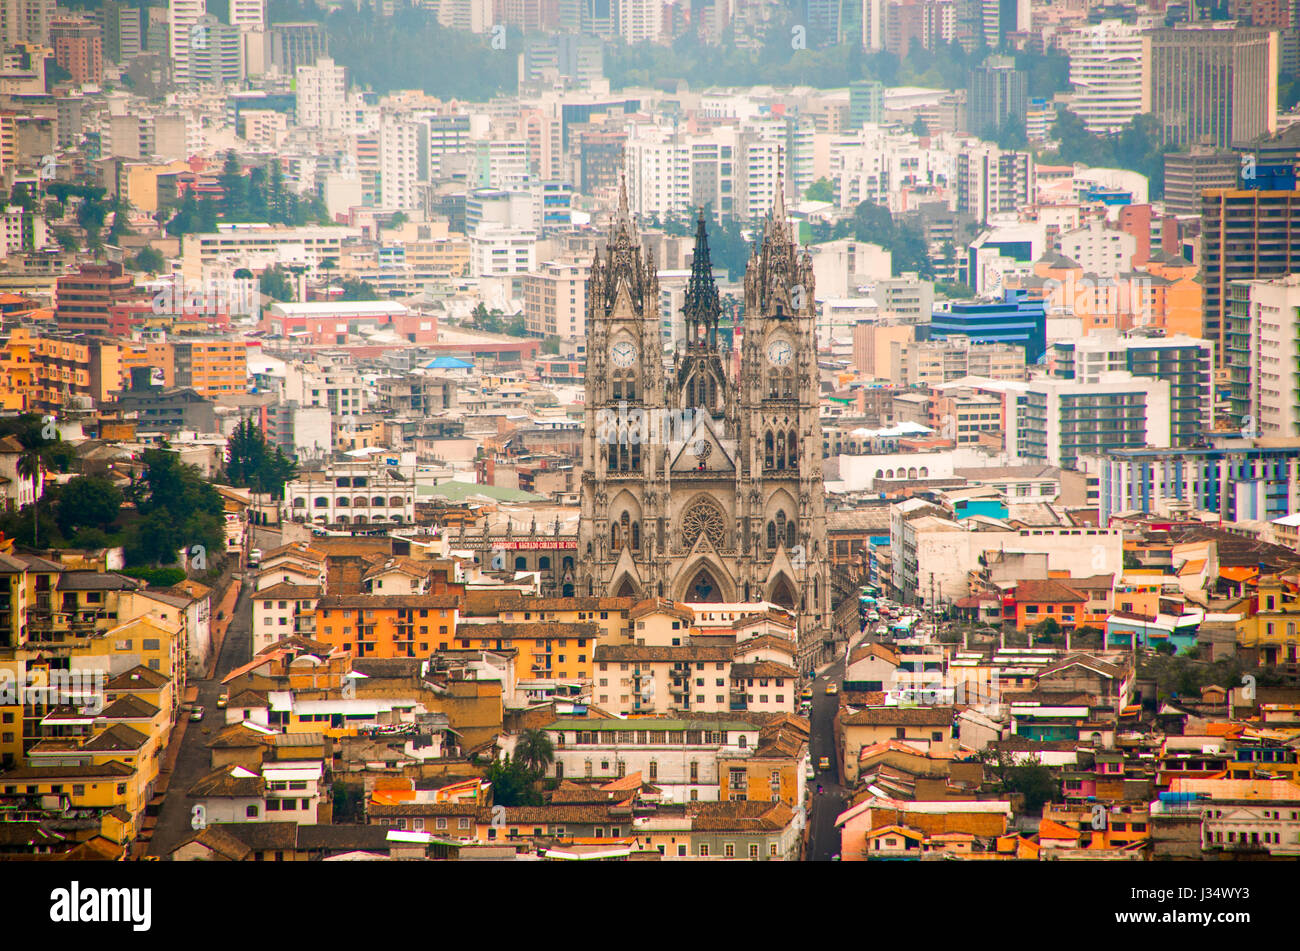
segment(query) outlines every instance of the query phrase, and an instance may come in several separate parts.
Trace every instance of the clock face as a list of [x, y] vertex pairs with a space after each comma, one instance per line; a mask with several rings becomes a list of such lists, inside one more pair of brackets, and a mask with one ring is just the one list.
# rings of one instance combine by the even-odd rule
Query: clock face
[[636, 358], [636, 348], [631, 342], [621, 341], [612, 346], [610, 352], [611, 361], [615, 367], [624, 369], [632, 366]]
[[790, 343], [784, 340], [777, 339], [773, 341], [768, 345], [767, 354], [769, 361], [776, 366], [786, 366], [791, 362], [793, 355], [793, 349]]

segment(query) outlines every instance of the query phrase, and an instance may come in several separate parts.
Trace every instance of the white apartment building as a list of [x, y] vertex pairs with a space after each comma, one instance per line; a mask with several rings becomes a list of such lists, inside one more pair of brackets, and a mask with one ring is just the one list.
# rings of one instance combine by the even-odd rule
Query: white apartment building
[[1013, 401], [1007, 398], [1007, 447], [1015, 462], [1025, 464], [1037, 463], [1075, 469], [1083, 455], [1099, 455], [1113, 450], [1171, 446], [1171, 386], [1166, 380], [1135, 376], [1130, 372], [1114, 371], [1102, 373], [1085, 383], [1074, 380], [1041, 379], [1029, 382]]
[[321, 58], [313, 65], [299, 65], [296, 71], [296, 121], [298, 126], [306, 128], [333, 129], [344, 129], [349, 127], [346, 70], [329, 58]]
[[245, 268], [257, 273], [272, 265], [301, 266], [312, 280], [318, 276], [317, 267], [327, 258], [339, 260], [343, 243], [361, 237], [359, 228], [310, 226], [296, 227], [265, 224], [219, 224], [216, 233], [186, 234], [182, 242], [182, 272], [187, 283], [200, 283], [208, 279], [211, 269]]
[[278, 583], [270, 587], [258, 590], [253, 597], [252, 651], [254, 655], [288, 637], [299, 634], [310, 637], [314, 632], [314, 611], [321, 592], [319, 586]]
[[1249, 328], [1249, 414], [1260, 437], [1289, 438], [1300, 436], [1300, 370], [1297, 366], [1296, 348], [1300, 335], [1300, 274], [1278, 279], [1239, 282], [1247, 287], [1247, 320], [1243, 323], [1234, 313], [1234, 323], [1240, 322]]
[[1144, 74], [1141, 29], [1135, 24], [1127, 24], [1118, 20], [1104, 20], [1098, 24], [1080, 27], [1072, 32], [1066, 41], [1073, 95], [1066, 106], [1081, 119], [1090, 134], [1104, 135], [1116, 132], [1142, 111], [1142, 93]]
[[586, 336], [586, 283], [590, 273], [590, 264], [584, 261], [548, 261], [540, 264], [536, 270], [523, 278], [524, 312], [529, 332], [569, 339], [578, 339]]
[[618, 33], [627, 44], [634, 44], [648, 41], [653, 42], [658, 40], [663, 30], [664, 0], [622, 0], [617, 5]]
[[263, 30], [266, 24], [266, 0], [229, 0], [228, 10], [229, 14], [227, 22], [231, 25], [238, 27], [242, 30]]
[[470, 180], [479, 187], [500, 188], [523, 185], [529, 181], [529, 146], [527, 140], [521, 139], [481, 141], [474, 144], [474, 167]]
[[322, 358], [318, 363], [304, 364], [295, 362], [285, 367], [284, 399], [306, 407], [324, 407], [328, 409], [336, 426], [345, 426], [349, 417], [361, 416], [366, 410], [366, 388], [360, 374], [354, 366], [337, 364]]
[[190, 82], [189, 68], [191, 47], [199, 43], [206, 43], [206, 38], [201, 35], [192, 35], [193, 29], [206, 12], [206, 0], [169, 0], [168, 12], [169, 46], [170, 57], [173, 67], [173, 77], [176, 85], [184, 85]]
[[690, 208], [692, 195], [691, 169], [692, 165], [692, 151], [689, 144], [662, 140], [647, 129], [636, 137], [629, 137], [625, 147], [628, 197], [630, 211], [635, 215], [664, 217]]
[[536, 257], [537, 235], [536, 231], [485, 226], [475, 230], [470, 236], [470, 272], [472, 277], [490, 277], [528, 274], [536, 269]]
[[421, 134], [425, 127], [392, 115], [386, 115], [381, 119], [379, 135], [380, 183], [380, 203], [384, 209], [416, 210], [420, 207], [420, 168]]
[[1128, 232], [1107, 228], [1104, 221], [1093, 219], [1079, 228], [1059, 234], [1057, 243], [1060, 253], [1076, 262], [1086, 272], [1109, 278], [1131, 270], [1133, 257], [1137, 249], [1137, 239]]
[[959, 149], [956, 160], [957, 211], [968, 213], [981, 223], [996, 214], [1016, 212], [1031, 201], [1036, 194], [1036, 174], [1033, 154], [1025, 152], [1008, 152], [988, 143], [968, 142]]
[[909, 132], [886, 131], [875, 125], [869, 124], [853, 134], [831, 138], [829, 146], [830, 177], [836, 185], [839, 208], [852, 208], [865, 200], [888, 207], [893, 212], [900, 212], [901, 189], [908, 186], [945, 183], [949, 180], [953, 164], [952, 154], [939, 148], [923, 148], [918, 138]]

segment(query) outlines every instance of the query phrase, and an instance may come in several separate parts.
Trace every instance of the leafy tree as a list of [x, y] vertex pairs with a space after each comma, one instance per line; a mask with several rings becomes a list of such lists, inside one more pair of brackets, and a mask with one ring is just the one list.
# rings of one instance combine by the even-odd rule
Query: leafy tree
[[558, 337], [554, 336], [548, 336], [544, 338], [541, 347], [541, 351], [546, 354], [554, 355], [558, 355], [560, 351], [560, 341]]
[[538, 776], [542, 775], [554, 760], [554, 750], [552, 742], [545, 731], [537, 729], [528, 729], [521, 732], [516, 741], [515, 758], [522, 766]]
[[95, 528], [105, 531], [118, 517], [123, 499], [122, 491], [109, 479], [96, 476], [77, 476], [68, 481], [59, 492], [55, 513], [55, 519], [64, 537], [70, 537], [80, 528]]
[[132, 564], [150, 563], [168, 565], [175, 561], [179, 550], [202, 546], [211, 556], [221, 551], [224, 544], [224, 507], [220, 496], [212, 485], [203, 480], [196, 467], [181, 463], [177, 454], [166, 449], [150, 449], [143, 454], [144, 473], [129, 493], [143, 517], [134, 527], [126, 546], [127, 559]]
[[373, 301], [382, 299], [380, 295], [374, 286], [358, 279], [349, 278], [342, 281], [342, 293], [338, 299], [344, 301]]
[[543, 804], [543, 798], [535, 783], [535, 777], [526, 766], [506, 756], [491, 763], [486, 777], [491, 786], [494, 804], [511, 807], [518, 806], [538, 806]]
[[913, 121], [910, 132], [914, 135], [920, 137], [929, 137], [929, 130], [927, 125], [922, 117], [918, 115]]
[[977, 760], [984, 766], [986, 773], [995, 784], [999, 793], [1008, 794], [1020, 793], [1024, 798], [1025, 812], [1032, 814], [1040, 814], [1044, 803], [1058, 801], [1061, 797], [1060, 784], [1048, 767], [1044, 766], [1036, 754], [1020, 759], [1014, 752], [989, 747], [977, 753]]
[[147, 272], [151, 274], [156, 274], [164, 268], [166, 263], [163, 254], [157, 249], [149, 246], [143, 248], [129, 260], [129, 266], [134, 270]]
[[284, 302], [293, 301], [294, 297], [294, 285], [284, 267], [280, 265], [274, 265], [263, 270], [260, 275], [259, 284], [260, 291], [275, 300]]
[[805, 193], [805, 198], [810, 201], [820, 201], [829, 202], [834, 200], [834, 185], [832, 181], [823, 177], [812, 184]]
[[278, 446], [273, 450], [269, 447], [261, 430], [249, 419], [244, 419], [236, 427], [227, 441], [227, 462], [225, 476], [232, 486], [249, 488], [260, 494], [268, 494], [277, 499], [282, 498], [284, 485], [297, 472], [297, 467]]

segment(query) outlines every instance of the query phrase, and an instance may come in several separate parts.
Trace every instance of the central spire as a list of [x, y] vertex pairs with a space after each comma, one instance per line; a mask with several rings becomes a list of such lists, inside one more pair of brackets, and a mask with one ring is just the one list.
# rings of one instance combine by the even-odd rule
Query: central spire
[[720, 312], [719, 296], [712, 268], [704, 212], [702, 207], [699, 212], [691, 272], [686, 290], [682, 312], [685, 317], [688, 343], [692, 346], [712, 346], [716, 344], [716, 329]]

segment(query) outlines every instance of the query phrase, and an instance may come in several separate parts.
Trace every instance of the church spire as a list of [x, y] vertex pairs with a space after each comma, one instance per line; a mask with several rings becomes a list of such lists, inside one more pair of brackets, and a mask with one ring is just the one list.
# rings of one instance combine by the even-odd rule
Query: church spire
[[716, 331], [720, 311], [719, 296], [712, 269], [705, 216], [702, 207], [699, 212], [691, 272], [686, 289], [684, 305], [682, 311], [685, 317], [688, 344], [693, 347], [716, 347]]

